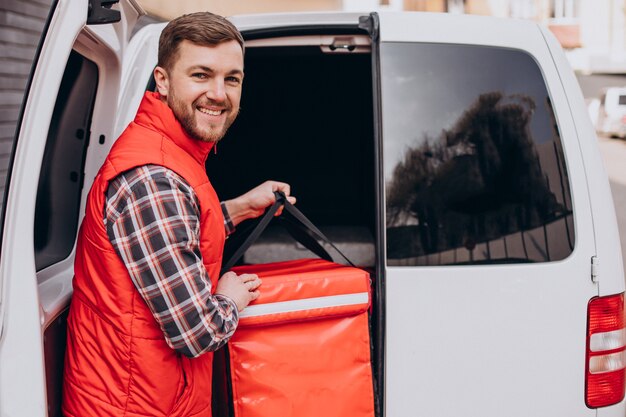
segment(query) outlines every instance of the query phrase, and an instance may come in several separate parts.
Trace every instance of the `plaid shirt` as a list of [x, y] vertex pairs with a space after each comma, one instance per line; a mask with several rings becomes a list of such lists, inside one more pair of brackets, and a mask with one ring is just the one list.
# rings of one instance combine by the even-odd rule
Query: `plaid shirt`
[[[217, 350], [227, 342], [234, 332], [238, 323], [238, 313], [235, 303], [226, 296], [211, 293], [211, 281], [201, 259], [199, 246], [200, 214], [197, 198], [191, 186], [181, 177], [169, 169], [154, 165], [147, 165], [125, 172], [109, 183], [105, 206], [104, 221], [109, 239], [125, 265], [135, 286], [145, 301], [163, 332], [169, 346], [188, 357], [196, 357], [205, 352]], [[222, 204], [227, 236], [234, 229], [224, 205]]]

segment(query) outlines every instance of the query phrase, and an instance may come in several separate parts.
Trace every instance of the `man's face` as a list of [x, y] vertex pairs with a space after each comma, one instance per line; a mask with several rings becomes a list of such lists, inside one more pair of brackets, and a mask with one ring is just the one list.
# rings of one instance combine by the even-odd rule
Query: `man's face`
[[213, 46], [200, 46], [187, 41], [179, 43], [177, 59], [168, 71], [158, 66], [155, 70], [155, 78], [159, 92], [183, 127], [191, 137], [206, 142], [216, 142], [220, 140], [234, 121], [239, 111], [243, 77], [243, 53], [240, 45], [235, 41], [224, 42]]

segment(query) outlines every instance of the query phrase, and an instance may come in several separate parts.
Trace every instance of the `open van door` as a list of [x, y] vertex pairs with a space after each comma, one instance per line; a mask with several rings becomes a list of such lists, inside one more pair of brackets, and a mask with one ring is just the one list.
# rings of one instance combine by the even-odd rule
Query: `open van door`
[[2, 331], [0, 343], [0, 415], [37, 417], [61, 415], [60, 407], [67, 310], [71, 296], [75, 239], [83, 212], [86, 192], [114, 140], [114, 128], [123, 53], [133, 26], [143, 12], [134, 0], [111, 1], [93, 0], [58, 0], [53, 4], [34, 65], [22, 110], [12, 156], [3, 211], [2, 246], [0, 261], [0, 312]]
[[386, 224], [386, 378], [385, 393], [386, 415], [460, 416], [595, 416], [597, 411], [585, 405], [587, 306], [591, 298], [598, 295], [598, 285], [591, 280], [591, 261], [596, 252], [592, 216], [578, 139], [564, 89], [540, 28], [532, 23], [434, 14], [382, 13], [369, 17], [378, 37], [374, 52], [379, 68], [384, 163]]

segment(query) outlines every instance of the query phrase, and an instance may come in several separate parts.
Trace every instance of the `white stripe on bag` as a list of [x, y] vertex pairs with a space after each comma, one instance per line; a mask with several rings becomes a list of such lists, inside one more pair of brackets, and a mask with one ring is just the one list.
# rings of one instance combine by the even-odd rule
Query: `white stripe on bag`
[[247, 306], [239, 315], [240, 318], [262, 316], [271, 314], [295, 312], [313, 309], [354, 305], [368, 303], [370, 295], [366, 292], [359, 293], [320, 297], [264, 304]]

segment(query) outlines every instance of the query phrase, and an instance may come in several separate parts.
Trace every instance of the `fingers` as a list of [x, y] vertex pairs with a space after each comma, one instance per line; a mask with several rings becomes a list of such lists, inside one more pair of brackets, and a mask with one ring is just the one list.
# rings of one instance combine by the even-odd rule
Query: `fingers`
[[[275, 181], [270, 181], [266, 182], [271, 186], [272, 193], [276, 191], [282, 191], [285, 195], [287, 197], [287, 201], [292, 204], [295, 204], [296, 198], [290, 195], [291, 190], [289, 184], [281, 182]], [[283, 211], [283, 207], [280, 207], [275, 214], [276, 217], [280, 216]], [[274, 202], [276, 197], [273, 197]]]
[[290, 185], [286, 183], [274, 181], [271, 181], [272, 191], [272, 192], [277, 191], [281, 191], [287, 196], [291, 195], [290, 194]]
[[233, 300], [237, 307], [238, 311], [242, 311], [251, 301], [256, 300], [260, 295], [258, 289], [263, 281], [255, 274], [244, 274], [238, 275], [230, 270], [222, 276], [217, 285], [216, 294], [222, 294]]
[[[258, 217], [263, 214], [268, 207], [275, 203], [276, 199], [274, 194], [275, 190], [283, 192], [291, 204], [295, 204], [296, 198], [290, 195], [291, 191], [290, 185], [286, 183], [277, 181], [265, 181], [265, 182], [249, 191], [236, 199], [227, 201], [227, 209], [232, 221], [235, 225], [246, 219]], [[277, 215], [281, 215], [282, 209], [279, 209]]]
[[248, 292], [247, 294], [249, 298], [247, 305], [248, 304], [260, 297], [260, 292], [258, 289], [262, 282], [260, 278], [255, 275], [250, 275], [244, 279], [248, 279], [253, 276], [255, 278], [245, 281], [244, 280], [244, 285]]
[[296, 200], [296, 198], [290, 195], [291, 193], [291, 189], [289, 184], [275, 181], [271, 181], [272, 187], [272, 192], [277, 191], [281, 191], [286, 195], [287, 199], [291, 204], [295, 204]]
[[[248, 292], [252, 293], [253, 292], [262, 284], [262, 281], [257, 275], [253, 274], [243, 274], [239, 276], [240, 281], [241, 280]], [[257, 297], [253, 298], [254, 299]]]
[[[291, 196], [289, 197], [287, 197], [287, 201], [293, 205], [295, 205], [296, 201], [296, 198]], [[275, 216], [280, 216], [282, 213], [284, 208], [282, 206], [276, 211]]]
[[255, 290], [260, 286], [262, 282], [261, 280], [257, 278], [256, 280], [250, 281], [244, 283], [246, 289], [250, 292]]
[[249, 291], [256, 290], [262, 283], [261, 279], [257, 278], [256, 280], [247, 282], [246, 284]]
[[255, 274], [242, 274], [238, 276], [240, 280], [245, 283], [254, 281], [259, 279], [257, 275]]
[[229, 272], [224, 273], [220, 279], [220, 280], [225, 278], [228, 279], [232, 279], [232, 277], [236, 277], [237, 275], [233, 272], [231, 271], [227, 271]]
[[256, 300], [260, 295], [260, 291], [251, 291], [250, 293], [249, 291], [250, 298], [251, 296], [250, 301]]

